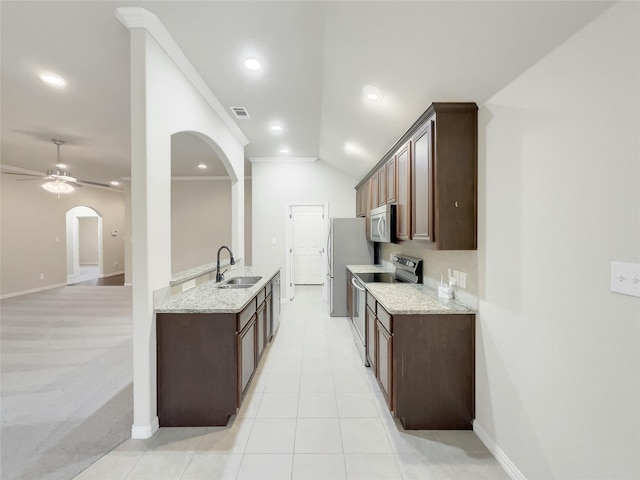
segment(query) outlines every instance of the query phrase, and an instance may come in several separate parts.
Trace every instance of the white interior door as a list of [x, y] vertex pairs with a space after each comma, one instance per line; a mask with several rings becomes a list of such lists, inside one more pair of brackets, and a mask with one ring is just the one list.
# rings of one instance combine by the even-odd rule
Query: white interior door
[[293, 283], [297, 285], [303, 284], [308, 285], [322, 285], [324, 280], [323, 269], [323, 259], [325, 244], [325, 231], [324, 209], [323, 205], [312, 205], [308, 206], [292, 206], [291, 214], [292, 230], [292, 249], [291, 254]]

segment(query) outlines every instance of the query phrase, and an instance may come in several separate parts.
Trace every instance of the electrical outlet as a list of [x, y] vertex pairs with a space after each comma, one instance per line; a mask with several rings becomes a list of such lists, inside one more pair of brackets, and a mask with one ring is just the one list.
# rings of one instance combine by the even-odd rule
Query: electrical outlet
[[455, 280], [455, 285], [460, 285], [460, 272], [456, 270], [453, 270], [453, 277]]
[[611, 262], [610, 279], [610, 288], [611, 292], [640, 297], [640, 264], [627, 263], [621, 262]]
[[114, 268], [117, 268], [118, 266], [118, 262], [114, 262]]
[[43, 273], [40, 274], [40, 279], [43, 280], [45, 279], [45, 274]]
[[461, 288], [466, 289], [466, 281], [467, 277], [465, 272], [460, 271], [459, 274], [459, 282], [458, 284]]
[[272, 243], [273, 245], [277, 244], [277, 239], [276, 237], [272, 237]]

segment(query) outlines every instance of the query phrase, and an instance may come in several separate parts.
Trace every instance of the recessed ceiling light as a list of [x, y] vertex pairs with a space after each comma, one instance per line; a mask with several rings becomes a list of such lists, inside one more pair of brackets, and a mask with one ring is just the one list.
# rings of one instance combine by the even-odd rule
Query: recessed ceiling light
[[367, 85], [363, 87], [363, 95], [366, 100], [374, 102], [382, 100], [383, 95], [380, 89], [371, 85]]
[[291, 152], [290, 151], [288, 148], [282, 148], [278, 151], [283, 154], [287, 154]]
[[202, 163], [201, 163], [196, 166], [200, 169], [204, 169], [203, 170], [208, 168], [206, 164]]
[[112, 181], [109, 183], [113, 186], [119, 186], [120, 184], [120, 182], [116, 181]]
[[61, 163], [57, 163], [55, 167], [61, 170], [66, 170], [68, 168], [66, 164]]
[[283, 130], [283, 129], [282, 125], [278, 124], [274, 124], [269, 127], [272, 132], [282, 132]]
[[65, 79], [58, 75], [51, 73], [48, 72], [40, 74], [40, 79], [47, 84], [55, 87], [60, 88], [65, 87], [66, 83]]
[[257, 59], [253, 58], [249, 58], [244, 61], [244, 66], [248, 69], [254, 71], [258, 70], [262, 67], [260, 63]]
[[345, 142], [344, 145], [344, 149], [348, 152], [355, 152], [357, 149], [357, 145], [352, 142]]

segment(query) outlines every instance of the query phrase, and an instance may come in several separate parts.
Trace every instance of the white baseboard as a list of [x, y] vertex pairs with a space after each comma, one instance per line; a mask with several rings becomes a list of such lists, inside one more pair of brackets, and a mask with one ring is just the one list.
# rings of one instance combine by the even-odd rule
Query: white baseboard
[[152, 437], [159, 428], [159, 421], [157, 415], [153, 420], [151, 424], [142, 426], [136, 425], [132, 425], [131, 434], [131, 439], [147, 439]]
[[104, 278], [119, 275], [121, 275], [125, 273], [123, 269], [122, 271], [110, 272], [112, 273], [104, 274], [100, 274], [99, 278]]
[[63, 287], [67, 285], [65, 281], [64, 283], [60, 283], [37, 288], [20, 291], [7, 294], [0, 296], [0, 299], [4, 299], [23, 295], [53, 289]]
[[493, 440], [483, 428], [479, 424], [475, 419], [473, 425], [473, 430], [487, 448], [494, 456], [498, 462], [505, 470], [510, 477], [514, 480], [527, 480], [525, 476], [517, 467], [506, 454]]
[[125, 283], [124, 286], [128, 287], [132, 287], [132, 283]]

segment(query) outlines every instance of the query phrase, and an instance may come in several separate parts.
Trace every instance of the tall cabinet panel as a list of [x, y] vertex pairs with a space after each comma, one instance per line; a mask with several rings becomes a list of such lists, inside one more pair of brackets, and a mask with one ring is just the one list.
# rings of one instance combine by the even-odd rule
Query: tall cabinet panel
[[411, 235], [412, 239], [434, 241], [433, 228], [433, 178], [432, 171], [433, 121], [431, 118], [415, 135], [412, 140], [412, 152], [411, 161], [412, 169], [411, 182], [412, 206]]
[[410, 150], [410, 143], [408, 142], [396, 153], [397, 183], [397, 195], [396, 208], [397, 228], [396, 235], [399, 240], [409, 240], [411, 232], [411, 173]]

